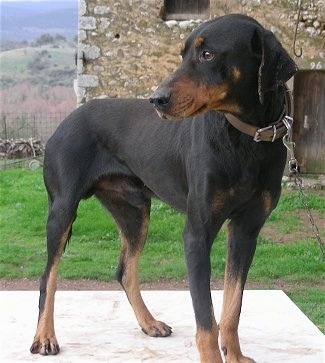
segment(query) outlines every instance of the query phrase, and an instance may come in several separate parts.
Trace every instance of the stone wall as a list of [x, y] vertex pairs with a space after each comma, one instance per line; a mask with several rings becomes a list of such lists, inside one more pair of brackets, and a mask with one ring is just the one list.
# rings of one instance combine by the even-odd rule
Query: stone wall
[[[325, 0], [319, 1], [309, 1], [302, 4], [302, 10], [299, 17], [298, 29], [302, 32], [305, 30], [310, 36], [314, 37], [318, 35], [325, 40]], [[298, 18], [298, 13], [293, 16], [295, 23]]]
[[[141, 1], [134, 0], [112, 1], [80, 0], [79, 7], [79, 31], [78, 36], [79, 40], [78, 53], [78, 104], [95, 97], [146, 97], [152, 92], [151, 88], [176, 67], [178, 62], [177, 49], [180, 45], [183, 38], [180, 29], [173, 31], [172, 26], [163, 22], [159, 16], [160, 7], [158, 2], [153, 0]], [[165, 45], [160, 42], [160, 35], [163, 31]], [[169, 51], [172, 44], [173, 52]], [[198, 24], [194, 23], [192, 28]]]
[[[79, 42], [77, 59], [78, 77], [76, 84], [77, 100], [79, 104], [96, 97], [148, 97], [159, 82], [174, 70], [179, 63], [179, 52], [183, 43], [189, 32], [195, 28], [201, 20], [183, 21], [162, 21], [160, 16], [164, 0], [79, 0], [79, 30], [78, 34]], [[224, 1], [211, 1], [211, 17], [223, 15], [232, 12], [243, 13], [254, 17], [264, 25], [274, 32], [291, 54], [295, 23], [296, 9], [296, 1], [291, 0], [285, 1], [232, 0]], [[303, 51], [303, 58], [294, 58], [302, 68], [316, 68], [325, 69], [324, 62], [324, 7], [324, 1], [309, 1], [314, 7], [306, 5], [301, 16], [298, 37], [298, 45]], [[309, 30], [311, 24], [316, 31]], [[308, 19], [312, 19], [312, 24]]]

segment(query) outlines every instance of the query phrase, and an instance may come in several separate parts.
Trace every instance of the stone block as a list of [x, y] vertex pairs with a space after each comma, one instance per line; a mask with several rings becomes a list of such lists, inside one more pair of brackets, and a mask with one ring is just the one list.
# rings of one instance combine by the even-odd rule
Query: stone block
[[80, 50], [84, 52], [84, 55], [85, 59], [92, 59], [90, 60], [97, 59], [100, 55], [100, 48], [96, 46], [87, 44], [80, 44], [79, 47]]
[[79, 29], [89, 30], [94, 29], [96, 29], [96, 18], [94, 17], [81, 16], [83, 17], [79, 17]]
[[79, 0], [79, 17], [84, 16], [86, 14], [87, 10], [86, 1], [84, 0]]
[[98, 87], [99, 85], [99, 80], [98, 76], [94, 75], [88, 75], [84, 74], [78, 76], [78, 87]]
[[94, 14], [99, 15], [103, 15], [109, 13], [111, 11], [109, 7], [107, 6], [95, 6], [94, 10]]

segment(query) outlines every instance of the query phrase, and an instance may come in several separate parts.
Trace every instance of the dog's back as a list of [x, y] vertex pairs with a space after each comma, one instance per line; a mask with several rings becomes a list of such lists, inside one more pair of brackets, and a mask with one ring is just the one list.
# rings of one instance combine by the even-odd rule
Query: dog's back
[[[196, 340], [202, 362], [222, 362], [218, 341], [218, 333], [220, 328], [222, 349], [229, 363], [253, 363], [241, 353], [238, 336], [238, 326], [243, 290], [249, 268], [254, 255], [258, 234], [268, 216], [276, 205], [281, 192], [281, 180], [286, 158], [286, 151], [281, 140], [284, 131], [283, 118], [287, 113], [287, 91], [285, 83], [296, 71], [295, 64], [272, 34], [251, 18], [239, 15], [228, 15], [200, 25], [189, 37], [182, 52], [183, 61], [178, 69], [164, 81], [149, 100], [162, 118], [170, 118], [174, 121], [161, 120], [147, 100], [113, 99], [92, 100], [72, 113], [59, 127], [46, 146], [44, 176], [50, 200], [47, 228], [48, 260], [40, 285], [39, 325], [30, 351], [42, 354], [57, 354], [59, 349], [54, 330], [53, 315], [57, 268], [71, 231], [79, 202], [83, 198], [95, 195], [111, 214], [117, 223], [121, 239], [121, 252], [116, 277], [125, 290], [142, 330], [150, 336], [169, 336], [172, 330], [168, 325], [155, 319], [148, 310], [141, 297], [138, 279], [138, 261], [146, 240], [150, 216], [151, 197], [156, 196], [187, 215], [183, 235], [189, 283], [197, 326]], [[210, 291], [210, 251], [216, 235], [228, 218], [228, 251], [226, 267], [224, 301], [220, 324], [215, 321]]]

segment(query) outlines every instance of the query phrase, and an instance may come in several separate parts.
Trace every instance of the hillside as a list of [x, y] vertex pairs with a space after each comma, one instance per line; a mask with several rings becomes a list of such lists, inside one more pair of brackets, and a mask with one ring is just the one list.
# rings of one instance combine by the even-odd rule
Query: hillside
[[1, 12], [0, 47], [0, 63], [1, 67], [0, 82], [0, 110], [4, 113], [61, 113], [65, 113], [74, 109], [76, 104], [76, 99], [73, 87], [73, 82], [76, 77], [75, 59], [76, 45], [74, 41], [77, 33], [78, 13], [78, 0], [68, 0], [62, 1], [54, 0], [52, 1], [17, 1], [13, 2], [5, 1], [0, 2]]
[[75, 77], [75, 56], [76, 48], [71, 44], [64, 42], [46, 45], [35, 47], [32, 46], [1, 52], [0, 55], [1, 68], [2, 72], [0, 82], [0, 88], [6, 88], [21, 82], [29, 82], [33, 84], [42, 84], [50, 86], [71, 86]]
[[[73, 87], [73, 83], [76, 76], [75, 57], [76, 45], [61, 38], [54, 38], [54, 42], [50, 44], [46, 44], [39, 46], [32, 46], [0, 52], [1, 75], [0, 80], [0, 89], [1, 111], [5, 113], [30, 112], [44, 113], [53, 112], [57, 113], [70, 111], [74, 109], [76, 104], [76, 99]], [[43, 38], [48, 36], [44, 35]]]
[[4, 1], [0, 3], [1, 11], [1, 26], [0, 37], [2, 45], [9, 40], [14, 40], [18, 41], [25, 40], [31, 41], [38, 37], [44, 33], [58, 33], [68, 38], [72, 39], [77, 34], [78, 14], [78, 0], [69, 0], [67, 1], [53, 1], [33, 2], [29, 1], [9, 2]]

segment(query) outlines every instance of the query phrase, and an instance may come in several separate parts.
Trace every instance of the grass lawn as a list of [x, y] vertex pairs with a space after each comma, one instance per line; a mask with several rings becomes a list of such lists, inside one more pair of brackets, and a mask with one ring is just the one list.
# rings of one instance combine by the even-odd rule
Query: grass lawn
[[[321, 330], [325, 332], [325, 264], [311, 231], [306, 214], [296, 191], [284, 191], [277, 208], [272, 214], [261, 233], [256, 254], [248, 278], [250, 286], [261, 289], [283, 289], [290, 297]], [[47, 198], [42, 179], [42, 170], [11, 169], [0, 171], [0, 278], [34, 278], [41, 276], [46, 260], [45, 227], [47, 212]], [[83, 278], [109, 281], [114, 279], [119, 253], [120, 245], [115, 224], [95, 199], [80, 202], [77, 221], [74, 223], [73, 236], [60, 264], [59, 273], [60, 278], [77, 279]], [[148, 239], [140, 264], [140, 278], [142, 282], [152, 282], [160, 280], [178, 280], [186, 278], [184, 258], [181, 237], [184, 217], [159, 201], [153, 201], [151, 220]], [[221, 279], [224, 273], [226, 244], [226, 231], [224, 227], [216, 238], [211, 257], [213, 279]], [[324, 191], [307, 191], [308, 201], [324, 240], [325, 195]]]

